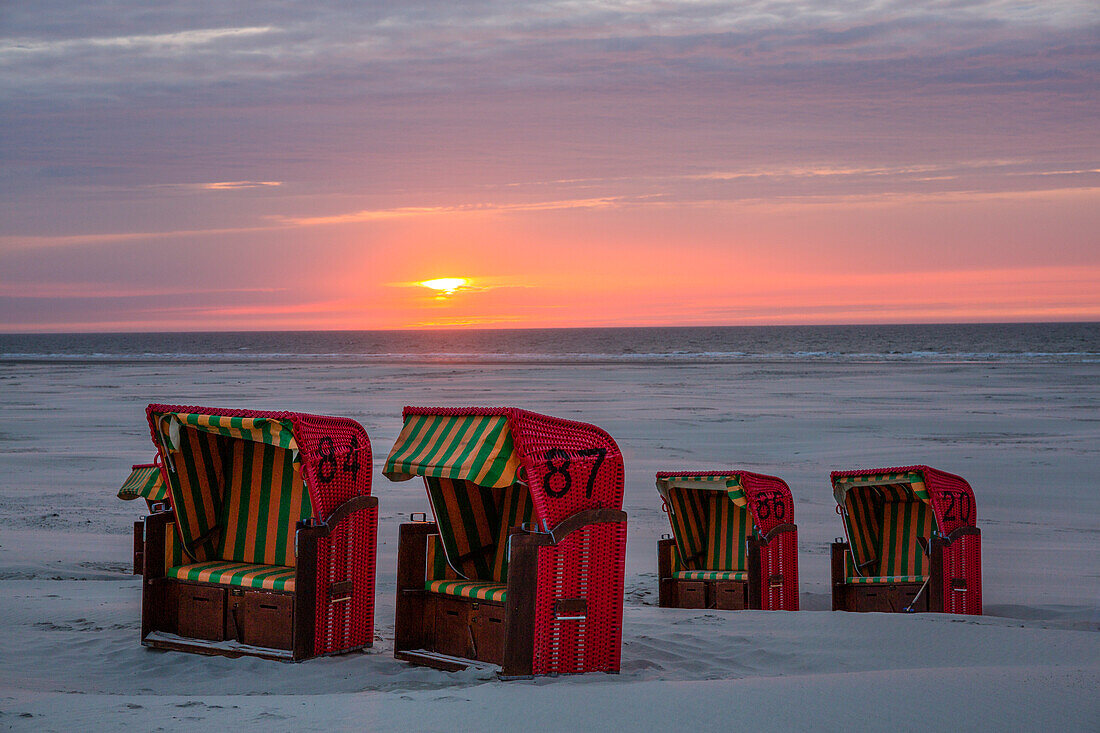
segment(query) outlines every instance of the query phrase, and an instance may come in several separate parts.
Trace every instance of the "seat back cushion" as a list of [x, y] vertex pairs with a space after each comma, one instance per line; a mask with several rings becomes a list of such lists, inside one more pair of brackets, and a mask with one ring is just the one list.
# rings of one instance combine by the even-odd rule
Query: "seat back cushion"
[[514, 484], [508, 487], [493, 490], [499, 495], [499, 510], [497, 546], [491, 570], [491, 579], [498, 583], [506, 583], [508, 572], [508, 539], [511, 528], [520, 526], [531, 521], [534, 515], [534, 507], [529, 488], [519, 484]]
[[752, 529], [751, 516], [747, 509], [735, 505], [724, 492], [673, 487], [668, 491], [668, 501], [673, 532], [680, 557], [674, 564], [675, 569], [694, 570], [744, 570], [747, 566], [747, 538]]
[[667, 499], [668, 509], [679, 558], [677, 565], [685, 569], [702, 569], [706, 552], [707, 504], [704, 492], [675, 487], [668, 490]]
[[933, 512], [927, 504], [918, 500], [906, 500], [896, 501], [886, 500], [883, 509], [881, 548], [881, 561], [877, 576], [904, 577], [925, 576], [928, 572], [927, 557], [917, 538], [930, 538], [934, 525]]
[[426, 477], [429, 497], [437, 523], [440, 538], [450, 565], [460, 576], [468, 579], [505, 584], [507, 577], [507, 538], [509, 528], [531, 521], [535, 511], [527, 487], [517, 484], [504, 488], [484, 487], [465, 480]]
[[434, 534], [427, 537], [426, 554], [426, 578], [429, 582], [436, 580], [456, 580], [461, 578], [450, 566], [447, 562], [440, 537]]
[[746, 508], [736, 506], [725, 492], [708, 491], [709, 515], [705, 561], [705, 569], [719, 571], [740, 571], [747, 569], [747, 539], [752, 527], [751, 515]]
[[223, 499], [223, 454], [218, 436], [183, 425], [179, 431], [178, 450], [172, 453], [171, 465], [174, 470], [165, 473], [168, 479], [182, 542], [190, 555], [198, 560], [217, 557], [220, 530], [219, 517]]
[[294, 539], [297, 521], [311, 517], [312, 511], [298, 465], [294, 463], [292, 451], [275, 446], [246, 440], [234, 439], [226, 453], [227, 457], [225, 497], [222, 508], [222, 534], [218, 557], [226, 561], [294, 567]]

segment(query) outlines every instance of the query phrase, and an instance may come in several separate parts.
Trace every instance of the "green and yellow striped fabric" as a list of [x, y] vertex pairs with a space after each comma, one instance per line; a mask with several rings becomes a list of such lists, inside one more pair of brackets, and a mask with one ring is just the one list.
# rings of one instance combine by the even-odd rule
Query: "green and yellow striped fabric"
[[881, 521], [882, 503], [881, 496], [872, 486], [849, 491], [845, 495], [845, 502], [846, 519], [851, 547], [857, 566], [863, 570], [871, 570], [877, 566], [879, 541], [881, 537]]
[[219, 520], [223, 498], [223, 459], [218, 436], [187, 427], [179, 429], [175, 450], [170, 454], [176, 471], [166, 471], [171, 490], [181, 540], [187, 553], [199, 561], [216, 557], [220, 538]]
[[179, 539], [178, 532], [175, 525], [170, 525], [166, 527], [165, 536], [165, 563], [164, 570], [176, 566], [185, 564], [191, 560], [185, 552], [182, 544]]
[[[879, 582], [916, 582], [909, 579], [923, 580], [927, 573], [927, 557], [917, 538], [929, 539], [935, 527], [935, 518], [922, 482], [917, 490], [909, 483], [886, 484], [869, 481], [861, 485], [849, 487], [844, 494], [846, 521], [853, 556], [858, 567], [853, 567], [851, 561], [846, 561], [848, 582], [872, 583]], [[902, 478], [909, 479], [907, 474], [897, 474]]]
[[518, 484], [503, 488], [492, 488], [467, 481], [442, 478], [426, 477], [429, 498], [432, 505], [444, 550], [449, 564], [460, 576], [468, 579], [504, 583], [507, 577], [507, 539], [509, 529], [531, 521], [535, 512], [528, 488]]
[[752, 530], [752, 519], [745, 504], [737, 505], [725, 491], [700, 490], [673, 486], [667, 490], [667, 502], [682, 567], [686, 570], [733, 571], [744, 570], [747, 566], [747, 539]]
[[460, 580], [433, 580], [426, 583], [426, 590], [433, 592], [452, 595], [475, 600], [498, 602], [506, 602], [507, 590], [506, 585], [497, 583]]
[[443, 550], [441, 541], [438, 535], [429, 535], [427, 539], [426, 556], [426, 579], [431, 580], [459, 580], [460, 576], [448, 564]]
[[923, 474], [919, 472], [909, 472], [907, 473], [895, 473], [873, 474], [857, 476], [846, 476], [838, 479], [834, 487], [834, 494], [839, 504], [844, 505], [844, 494], [854, 487], [862, 487], [892, 485], [905, 485], [917, 499], [927, 503], [931, 501], [924, 482]]
[[312, 511], [301, 475], [299, 462], [294, 461], [291, 450], [248, 440], [232, 440], [228, 455], [228, 466], [220, 524], [223, 528], [218, 555], [222, 560], [270, 565], [295, 566], [294, 539], [297, 521], [312, 516]]
[[748, 571], [733, 571], [689, 570], [687, 571], [679, 571], [673, 572], [673, 578], [679, 580], [708, 581], [748, 581]]
[[405, 480], [417, 475], [429, 477], [470, 481], [481, 486], [503, 488], [515, 484], [520, 463], [505, 416], [450, 415], [408, 415], [405, 420], [403, 428], [385, 463], [384, 474], [392, 480]]
[[176, 438], [181, 427], [186, 426], [202, 431], [227, 437], [262, 443], [296, 451], [298, 447], [289, 421], [255, 417], [233, 417], [196, 413], [168, 413], [158, 416], [158, 428], [170, 451], [179, 447]]
[[156, 466], [144, 466], [132, 469], [132, 472], [120, 489], [117, 495], [119, 499], [128, 500], [143, 498], [150, 502], [157, 501], [163, 501], [167, 495], [166, 486], [161, 476], [160, 469]]
[[260, 589], [287, 591], [293, 592], [295, 588], [295, 569], [290, 567], [218, 561], [210, 561], [174, 567], [168, 571], [168, 577], [185, 580]]
[[928, 572], [925, 552], [917, 542], [918, 538], [930, 538], [934, 525], [933, 513], [929, 505], [921, 501], [902, 500], [885, 501], [883, 516], [881, 548], [882, 556], [878, 575], [903, 577], [922, 576]]

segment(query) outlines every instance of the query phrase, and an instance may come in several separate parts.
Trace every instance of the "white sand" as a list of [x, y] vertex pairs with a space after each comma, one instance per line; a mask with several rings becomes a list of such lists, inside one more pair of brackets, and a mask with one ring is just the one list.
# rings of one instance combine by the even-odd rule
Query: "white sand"
[[[1100, 493], [1094, 489], [1100, 451], [1100, 365], [805, 364], [569, 366], [179, 364], [0, 365], [0, 725], [29, 730], [87, 728], [193, 729], [195, 723], [251, 729], [388, 730], [639, 728], [649, 729], [789, 728], [1100, 730]], [[513, 404], [599, 424], [615, 436], [626, 455], [630, 533], [622, 674], [503, 683], [477, 672], [448, 674], [395, 662], [390, 653], [397, 523], [427, 506], [421, 485], [387, 482], [377, 470], [400, 426], [400, 407], [404, 404]], [[370, 432], [376, 458], [375, 491], [381, 502], [377, 643], [372, 652], [294, 664], [149, 651], [139, 646], [139, 582], [129, 574], [130, 524], [142, 507], [112, 498], [130, 465], [153, 455], [142, 413], [146, 402], [160, 400], [223, 406], [304, 410], [351, 416]], [[985, 618], [831, 613], [828, 609], [828, 542], [842, 531], [827, 487], [829, 469], [925, 462], [967, 476], [976, 491], [984, 545]], [[800, 530], [802, 613], [665, 611], [655, 607], [655, 539], [668, 528], [652, 483], [655, 470], [732, 465], [780, 475], [793, 487]]]

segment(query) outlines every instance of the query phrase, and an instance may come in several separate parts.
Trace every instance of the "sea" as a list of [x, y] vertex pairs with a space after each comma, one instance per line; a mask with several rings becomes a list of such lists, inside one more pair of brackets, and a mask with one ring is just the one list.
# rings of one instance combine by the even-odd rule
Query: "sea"
[[903, 325], [654, 327], [479, 330], [225, 332], [39, 334], [0, 334], [0, 361], [101, 361], [152, 362], [186, 360], [232, 362], [296, 360], [360, 363], [382, 362], [450, 363], [693, 362], [813, 361], [877, 362], [888, 361], [943, 362], [1100, 362], [1100, 322]]

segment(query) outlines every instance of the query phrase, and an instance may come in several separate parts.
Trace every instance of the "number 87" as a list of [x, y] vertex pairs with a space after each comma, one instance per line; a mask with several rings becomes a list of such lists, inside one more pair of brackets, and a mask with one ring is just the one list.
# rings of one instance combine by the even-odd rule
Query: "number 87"
[[[569, 470], [571, 463], [570, 454], [562, 449], [556, 448], [545, 452], [545, 466], [547, 470], [544, 479], [544, 487], [547, 494], [554, 498], [560, 498], [566, 496], [572, 487], [572, 476]], [[591, 498], [597, 475], [606, 455], [607, 450], [603, 448], [593, 448], [575, 452], [575, 457], [595, 457], [586, 485], [585, 498]], [[554, 475], [562, 476], [560, 486], [555, 487]]]

